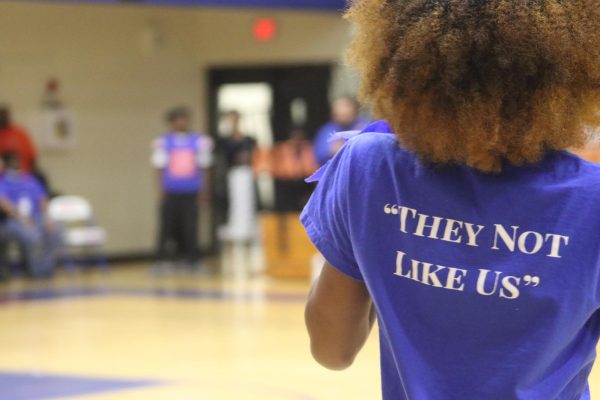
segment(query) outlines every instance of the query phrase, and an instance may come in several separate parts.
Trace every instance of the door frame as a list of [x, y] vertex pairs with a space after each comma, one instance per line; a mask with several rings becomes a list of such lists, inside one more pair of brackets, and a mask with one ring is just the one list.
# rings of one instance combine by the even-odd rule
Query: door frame
[[[326, 93], [330, 92], [336, 61], [325, 62], [289, 63], [259, 64], [249, 65], [212, 65], [205, 70], [206, 88], [206, 100], [207, 106], [205, 110], [208, 132], [216, 141], [218, 137], [219, 119], [218, 110], [218, 91], [221, 86], [227, 84], [238, 84], [264, 82], [270, 84], [273, 89], [274, 108], [277, 107], [278, 96], [277, 91], [278, 83], [282, 82], [282, 77], [289, 73], [309, 73], [313, 70], [325, 75]], [[218, 224], [215, 208], [214, 190], [211, 205], [211, 246], [207, 249], [210, 254], [216, 254], [221, 246], [217, 236]], [[311, 137], [317, 130], [313, 127], [324, 124], [328, 119], [311, 121], [313, 129], [306, 133]], [[273, 112], [270, 119], [276, 141], [278, 129]], [[329, 117], [329, 97], [326, 101], [327, 107], [323, 114]], [[212, 178], [214, 183], [216, 174], [213, 169]]]

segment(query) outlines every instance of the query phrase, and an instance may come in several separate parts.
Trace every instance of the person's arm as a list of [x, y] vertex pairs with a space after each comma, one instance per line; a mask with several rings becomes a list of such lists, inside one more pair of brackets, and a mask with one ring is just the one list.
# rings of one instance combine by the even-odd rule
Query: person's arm
[[49, 199], [45, 193], [40, 196], [40, 208], [46, 227], [51, 230], [55, 229], [55, 225], [54, 221], [50, 218], [49, 211]]
[[326, 263], [320, 277], [311, 290], [305, 312], [306, 324], [311, 342], [311, 352], [316, 361], [328, 369], [337, 370], [342, 370], [351, 366], [355, 358], [364, 345], [372, 329], [376, 314], [369, 294], [365, 284], [351, 278], [335, 269], [331, 264]]
[[1, 196], [0, 197], [0, 209], [10, 217], [15, 218], [20, 218], [20, 214], [17, 208], [7, 199]]
[[211, 168], [203, 168], [201, 171], [203, 184], [202, 189], [199, 194], [199, 200], [200, 204], [205, 206], [211, 203], [210, 202], [212, 191], [212, 187]]
[[357, 249], [352, 239], [350, 226], [354, 217], [353, 212], [352, 193], [360, 189], [360, 182], [353, 179], [358, 165], [358, 158], [353, 162], [354, 155], [353, 147], [349, 145], [344, 147], [322, 171], [317, 187], [301, 216], [301, 220], [310, 239], [327, 261], [321, 274], [309, 296], [305, 314], [307, 328], [310, 336], [312, 353], [317, 362], [330, 369], [341, 370], [350, 366], [368, 338], [375, 319], [374, 309], [361, 267], [356, 257]]
[[49, 216], [48, 215], [49, 204], [49, 200], [47, 196], [45, 194], [41, 196], [40, 197], [40, 209], [45, 217]]
[[155, 179], [157, 191], [160, 199], [164, 196], [163, 181], [164, 169], [166, 168], [168, 161], [168, 155], [164, 149], [162, 139], [158, 139], [153, 142], [152, 147], [152, 151], [151, 162], [152, 166], [155, 170]]
[[157, 193], [159, 198], [163, 198], [164, 197], [164, 193], [163, 180], [164, 170], [160, 168], [155, 169], [155, 184]]
[[13, 205], [11, 201], [1, 196], [0, 197], [0, 210], [7, 214], [8, 217], [17, 220], [21, 221], [25, 226], [29, 227], [33, 227], [33, 221], [29, 217], [21, 215], [17, 207]]
[[201, 191], [199, 193], [199, 203], [203, 205], [208, 205], [210, 202], [212, 191], [212, 167], [214, 163], [215, 144], [213, 140], [207, 136], [204, 136], [199, 139], [199, 146], [200, 150], [197, 157], [198, 168], [200, 168], [200, 176], [202, 187]]

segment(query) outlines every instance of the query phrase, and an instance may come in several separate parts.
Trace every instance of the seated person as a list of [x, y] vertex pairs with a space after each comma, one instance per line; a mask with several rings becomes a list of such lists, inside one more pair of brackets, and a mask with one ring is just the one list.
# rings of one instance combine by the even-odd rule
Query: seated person
[[48, 277], [52, 274], [62, 247], [61, 232], [49, 219], [46, 212], [47, 208], [47, 194], [38, 181], [30, 174], [22, 170], [20, 156], [12, 151], [2, 155], [4, 170], [0, 178], [0, 211], [6, 214], [7, 218], [0, 229], [1, 236], [5, 242], [13, 240], [18, 243], [28, 272], [35, 278]]
[[[5, 238], [4, 231], [3, 233], [1, 227], [0, 230], [0, 281], [7, 280], [10, 276], [10, 264], [8, 256], [8, 242]], [[6, 213], [0, 209], [0, 226], [3, 227], [7, 219]]]

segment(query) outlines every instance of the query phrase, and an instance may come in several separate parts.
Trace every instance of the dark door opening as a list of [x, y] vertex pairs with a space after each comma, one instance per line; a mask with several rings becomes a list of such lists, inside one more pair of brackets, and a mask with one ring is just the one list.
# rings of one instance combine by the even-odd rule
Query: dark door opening
[[[235, 67], [211, 68], [208, 73], [209, 87], [208, 99], [209, 103], [209, 129], [215, 135], [219, 130], [219, 122], [221, 114], [224, 110], [219, 110], [219, 92], [224, 85], [247, 84], [266, 84], [272, 89], [271, 127], [274, 141], [285, 140], [292, 125], [301, 123], [309, 136], [314, 134], [318, 128], [329, 119], [329, 92], [332, 74], [332, 64], [325, 65], [308, 65], [249, 67], [245, 68]], [[303, 100], [306, 107], [305, 121], [294, 121], [294, 104], [298, 104]]]
[[[330, 115], [329, 94], [333, 70], [332, 64], [306, 64], [301, 65], [241, 67], [217, 67], [209, 69], [207, 77], [208, 81], [208, 113], [209, 131], [217, 140], [223, 133], [222, 118], [224, 113], [234, 110], [239, 111], [242, 117], [241, 125], [244, 133], [256, 140], [259, 147], [267, 148], [278, 142], [287, 140], [292, 129], [299, 128], [303, 130], [308, 138], [312, 139], [320, 127], [328, 121]], [[214, 217], [211, 222], [212, 237], [211, 249], [218, 249], [217, 227], [223, 223], [226, 216], [226, 209], [223, 194], [227, 191], [223, 173], [217, 165], [213, 178], [215, 198], [212, 205]], [[263, 208], [269, 209], [272, 205], [272, 184], [267, 177], [258, 177], [258, 188]]]

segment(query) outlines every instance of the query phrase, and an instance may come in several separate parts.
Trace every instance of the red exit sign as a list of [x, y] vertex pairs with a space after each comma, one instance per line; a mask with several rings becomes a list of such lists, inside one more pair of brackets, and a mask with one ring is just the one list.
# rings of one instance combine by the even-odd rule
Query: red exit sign
[[273, 40], [277, 37], [278, 31], [278, 25], [276, 21], [272, 18], [267, 17], [256, 20], [253, 27], [253, 36], [256, 41], [261, 42], [268, 42]]

